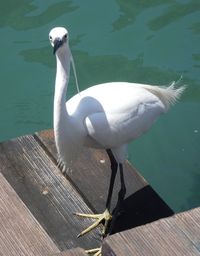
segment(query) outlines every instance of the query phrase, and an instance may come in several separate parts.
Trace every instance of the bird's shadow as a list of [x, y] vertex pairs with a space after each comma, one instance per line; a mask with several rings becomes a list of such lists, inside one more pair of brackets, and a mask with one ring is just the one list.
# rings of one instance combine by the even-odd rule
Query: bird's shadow
[[159, 196], [152, 188], [150, 185], [144, 187], [135, 193], [126, 198], [122, 203], [114, 224], [112, 230], [110, 231], [110, 235], [133, 228], [139, 226], [143, 225], [162, 218], [168, 217], [174, 214], [172, 210]]

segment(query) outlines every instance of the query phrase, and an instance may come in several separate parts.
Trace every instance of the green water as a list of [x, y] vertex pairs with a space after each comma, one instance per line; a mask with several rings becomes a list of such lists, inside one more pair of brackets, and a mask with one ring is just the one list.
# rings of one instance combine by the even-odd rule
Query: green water
[[[200, 205], [200, 72], [200, 0], [194, 0], [122, 0], [103, 0], [99, 1], [91, 0], [82, 1], [78, 0], [67, 1], [51, 0], [46, 1], [36, 0], [8, 0], [1, 3], [0, 14], [0, 55], [1, 64], [0, 75], [1, 79], [0, 88], [0, 141], [52, 127], [52, 115], [55, 69], [55, 59], [48, 41], [48, 34], [50, 29], [55, 26], [66, 26], [70, 33], [70, 43], [76, 65], [78, 77], [81, 89], [98, 83], [110, 81], [128, 81], [157, 84], [166, 84], [183, 76], [183, 83], [187, 83], [189, 87], [179, 103], [171, 109], [167, 115], [161, 117], [149, 133], [132, 143], [129, 148], [129, 159], [167, 203], [176, 211], [186, 210]], [[76, 91], [72, 76], [69, 96], [73, 95]]]

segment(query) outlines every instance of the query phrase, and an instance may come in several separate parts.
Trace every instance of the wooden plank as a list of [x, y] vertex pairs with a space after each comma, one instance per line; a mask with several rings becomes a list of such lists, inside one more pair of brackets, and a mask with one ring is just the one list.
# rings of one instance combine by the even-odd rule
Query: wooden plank
[[64, 250], [77, 247], [88, 248], [96, 247], [99, 245], [98, 236], [98, 231], [92, 232], [86, 236], [78, 239], [76, 237], [84, 228], [91, 224], [91, 221], [87, 219], [85, 220], [73, 216], [73, 212], [91, 212], [81, 197], [67, 179], [62, 175], [60, 171], [37, 142], [33, 136], [25, 136], [16, 139], [1, 143], [0, 146], [0, 170], [32, 213], [56, 244], [60, 250]]
[[75, 248], [77, 249], [73, 249], [69, 250], [54, 254], [48, 256], [87, 256], [87, 255], [84, 250], [80, 248]]
[[107, 238], [103, 247], [103, 254], [108, 255], [125, 255], [129, 256], [130, 255], [141, 256], [146, 255], [151, 256], [172, 256], [186, 256], [190, 255], [192, 256], [196, 256], [200, 255], [199, 239], [200, 235], [199, 222], [199, 214], [200, 210], [195, 210], [195, 212], [184, 213], [176, 215], [176, 216], [164, 219], [130, 230], [113, 235]]
[[32, 255], [37, 256], [42, 256], [59, 252], [58, 248], [56, 246], [47, 234], [21, 200], [10, 185], [5, 179], [0, 172], [0, 255], [5, 256], [28, 256]]
[[[124, 170], [125, 179], [127, 190], [126, 200], [124, 202], [123, 213], [117, 221], [113, 232], [117, 232], [135, 227], [164, 217], [170, 216], [174, 213], [168, 206], [148, 184], [135, 168], [131, 166], [127, 161]], [[83, 197], [89, 206], [96, 212], [102, 212], [105, 207], [105, 202], [107, 194], [107, 190], [109, 183], [110, 173], [110, 169], [108, 157], [104, 151], [85, 148], [83, 153], [76, 162], [72, 171], [67, 174], [68, 177]], [[53, 130], [47, 130], [36, 134], [35, 138], [37, 139], [55, 162], [57, 157], [54, 141]], [[119, 188], [119, 177], [117, 177], [116, 184], [113, 194], [113, 206], [116, 204]]]
[[[105, 210], [105, 201], [107, 194], [107, 189], [109, 185], [110, 171], [109, 161], [107, 155], [103, 150], [99, 150], [84, 148], [84, 151], [77, 160], [72, 171], [66, 174], [79, 190], [81, 192], [83, 192], [85, 198], [87, 198], [96, 211], [101, 212]], [[127, 190], [127, 195], [130, 195], [135, 192], [147, 185], [147, 183], [141, 175], [126, 161], [125, 170], [125, 175]], [[54, 141], [53, 130], [48, 130], [37, 133], [38, 138], [46, 148], [55, 160], [57, 159], [57, 155]], [[116, 181], [117, 186], [114, 192], [113, 202], [116, 202], [119, 189], [119, 183], [117, 179]]]
[[200, 206], [199, 208], [193, 209], [189, 211], [178, 214], [175, 216], [176, 220], [176, 224], [188, 238], [196, 247], [200, 252]]

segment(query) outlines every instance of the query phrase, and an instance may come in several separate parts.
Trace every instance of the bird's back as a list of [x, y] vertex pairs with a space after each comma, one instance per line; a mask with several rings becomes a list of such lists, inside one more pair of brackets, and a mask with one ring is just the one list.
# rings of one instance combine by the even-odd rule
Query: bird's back
[[83, 115], [86, 115], [94, 113], [103, 111], [107, 113], [117, 112], [118, 113], [128, 111], [130, 107], [132, 109], [136, 107], [141, 103], [156, 101], [163, 103], [159, 98], [159, 97], [154, 94], [149, 90], [148, 90], [141, 84], [137, 84], [121, 82], [113, 82], [111, 83], [106, 83], [93, 86], [79, 93], [74, 96], [67, 102], [67, 106], [69, 113], [73, 115], [76, 113], [82, 112]]

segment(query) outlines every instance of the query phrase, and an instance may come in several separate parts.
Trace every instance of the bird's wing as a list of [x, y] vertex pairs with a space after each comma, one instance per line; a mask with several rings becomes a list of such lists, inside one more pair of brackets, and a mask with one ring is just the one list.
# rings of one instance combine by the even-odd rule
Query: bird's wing
[[103, 147], [106, 148], [114, 148], [126, 144], [132, 140], [138, 137], [147, 131], [156, 119], [163, 111], [159, 101], [155, 100], [154, 101], [144, 102], [140, 102], [140, 104], [132, 105], [132, 108], [127, 110], [117, 112], [99, 112], [88, 115], [85, 120], [85, 125], [89, 136], [91, 137]]

